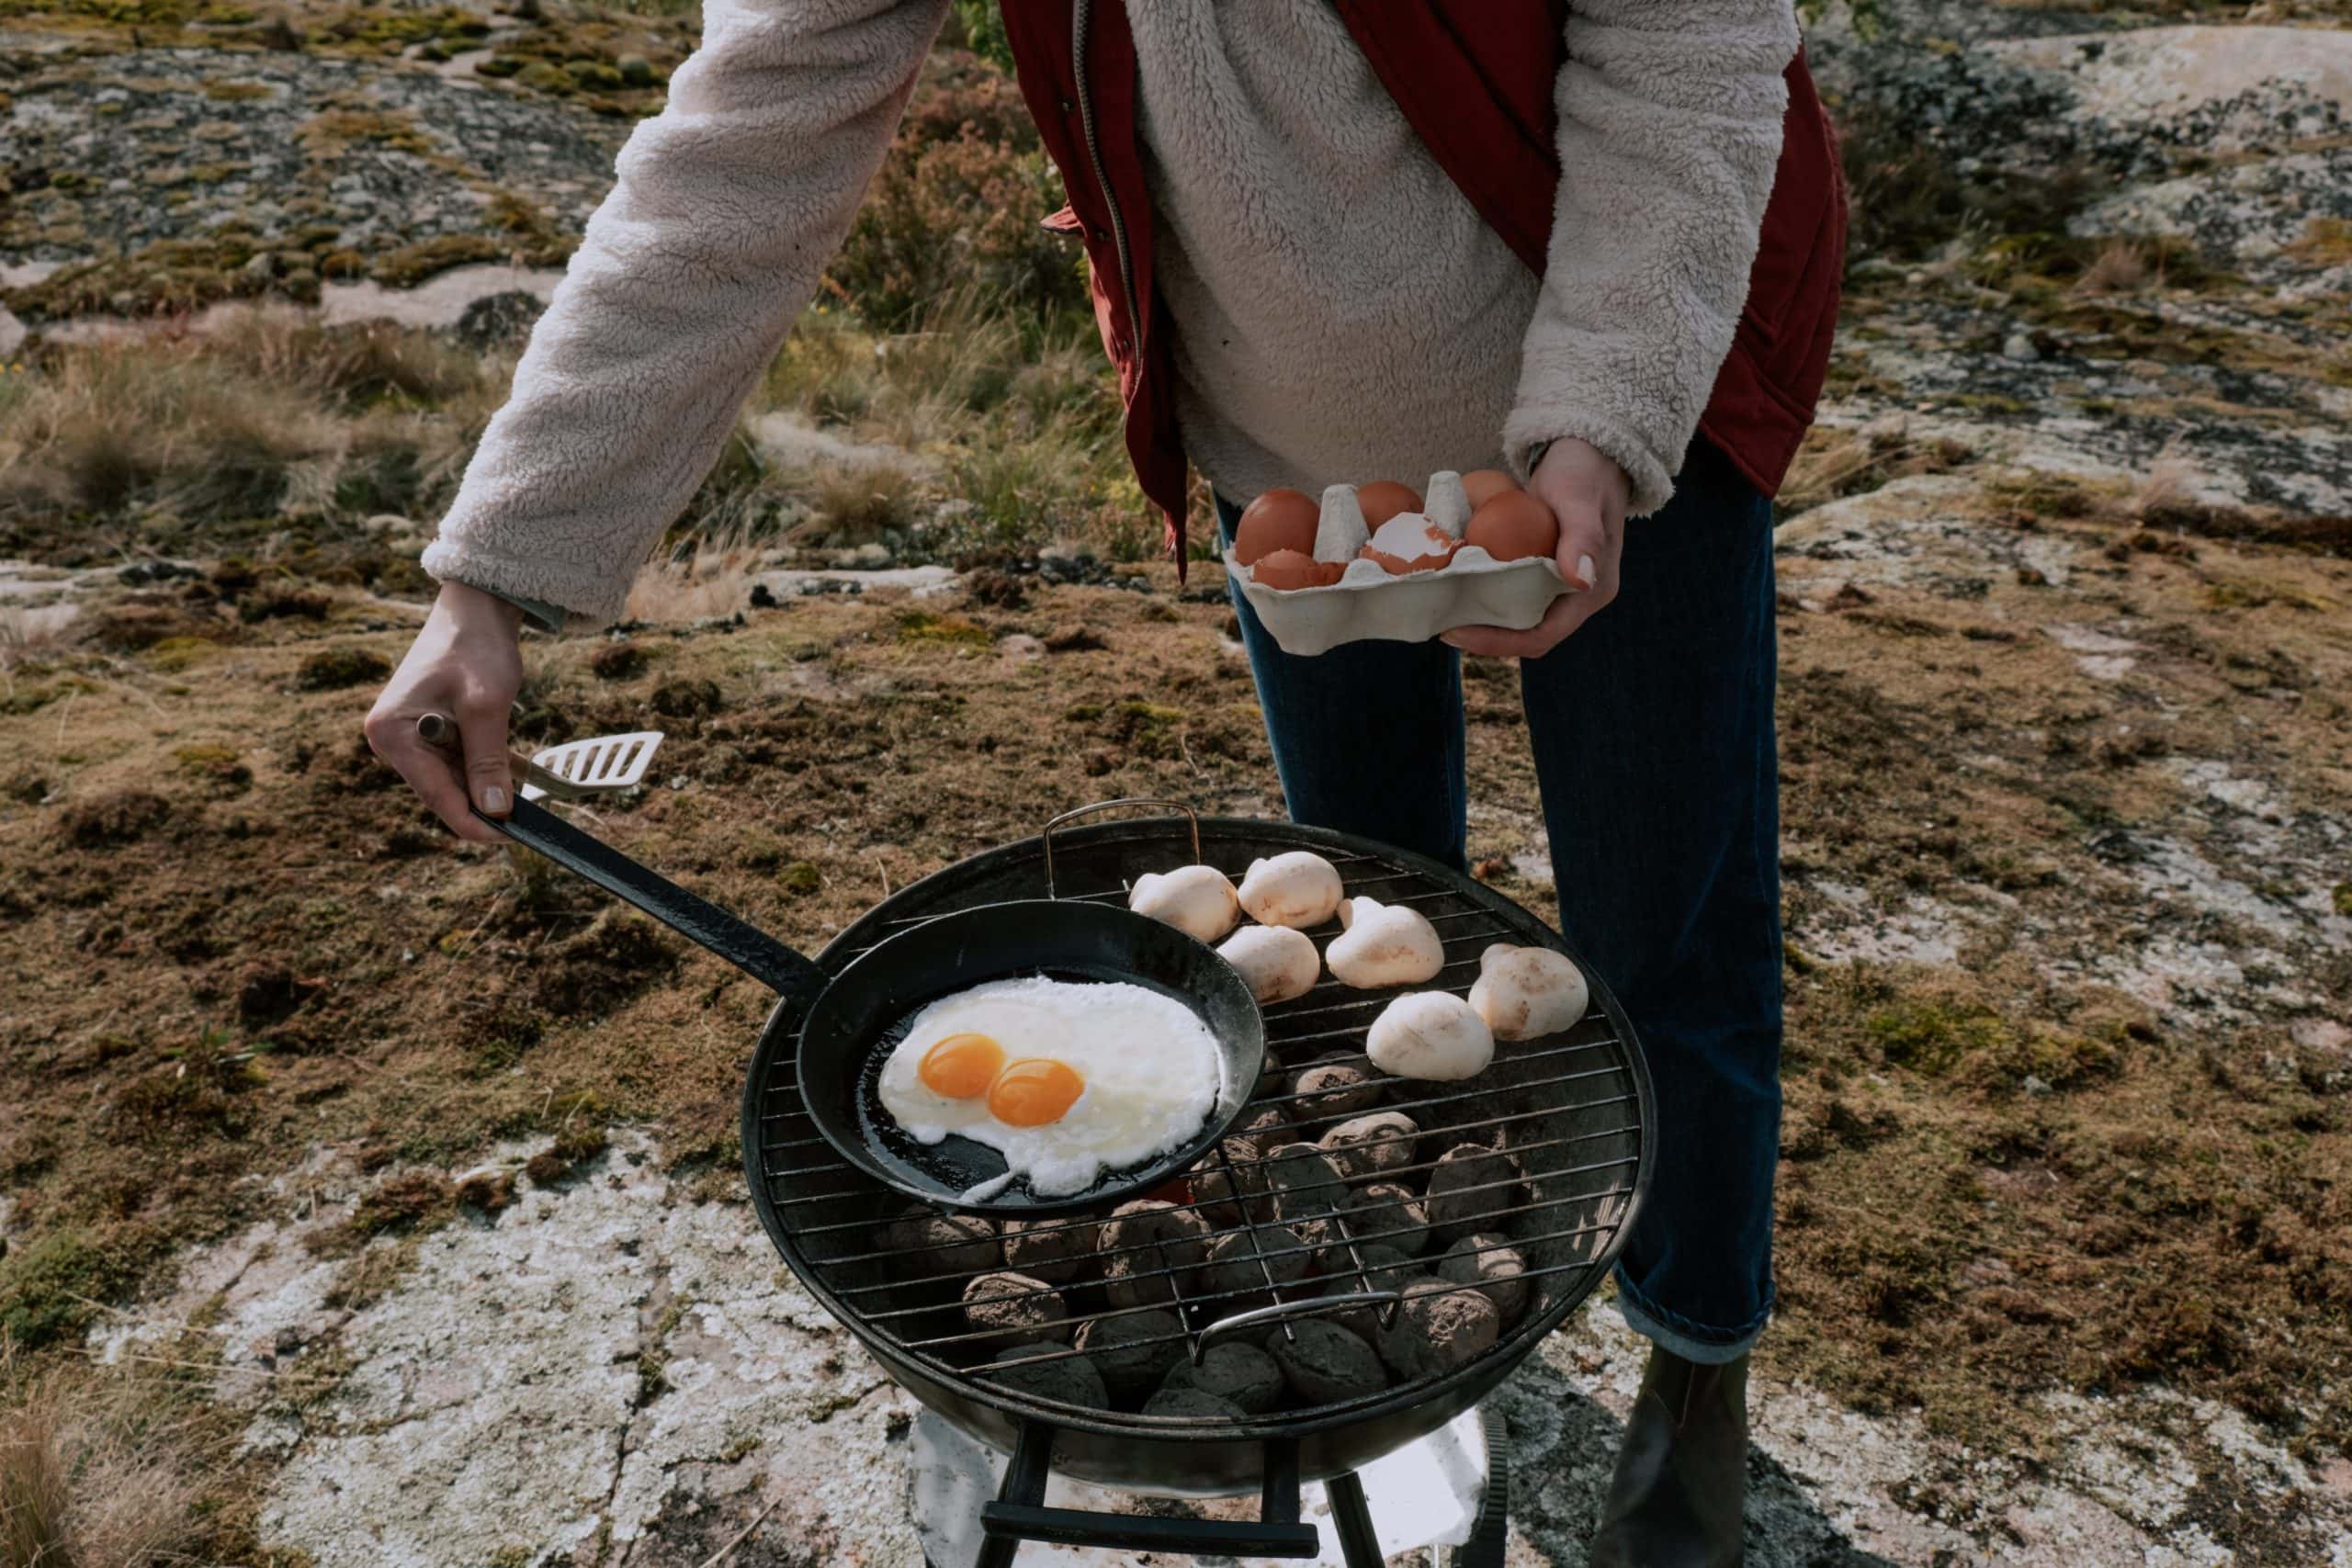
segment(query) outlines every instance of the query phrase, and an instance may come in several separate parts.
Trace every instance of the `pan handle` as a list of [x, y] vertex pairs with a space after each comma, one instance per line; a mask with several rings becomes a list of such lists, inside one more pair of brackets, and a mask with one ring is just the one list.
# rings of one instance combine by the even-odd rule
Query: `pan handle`
[[1174, 800], [1148, 797], [1129, 797], [1094, 803], [1060, 813], [1048, 820], [1041, 830], [1041, 841], [1049, 897], [1057, 897], [1053, 852], [1053, 836], [1056, 830], [1078, 819], [1116, 808], [1134, 807], [1164, 807], [1186, 817], [1190, 824], [1193, 862], [1199, 863], [1202, 852], [1199, 818], [1196, 811], [1192, 806]]
[[601, 887], [763, 982], [782, 997], [808, 1004], [828, 982], [828, 975], [806, 957], [736, 916], [684, 889], [582, 829], [530, 802], [516, 800], [506, 819], [475, 814], [510, 838]]

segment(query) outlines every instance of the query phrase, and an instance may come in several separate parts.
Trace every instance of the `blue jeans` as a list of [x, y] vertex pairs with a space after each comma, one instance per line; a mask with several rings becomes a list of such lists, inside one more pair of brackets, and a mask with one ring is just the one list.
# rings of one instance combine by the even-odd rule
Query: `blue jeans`
[[[1617, 1268], [1620, 1306], [1631, 1326], [1692, 1361], [1725, 1362], [1747, 1349], [1770, 1312], [1772, 1193], [1778, 1150], [1782, 993], [1775, 728], [1775, 592], [1769, 502], [1704, 440], [1693, 442], [1668, 507], [1628, 525], [1619, 598], [1546, 657], [1521, 663], [1522, 695], [1548, 831], [1565, 935], [1615, 991], [1637, 1029], [1656, 1081], [1658, 1118], [1655, 1182]], [[1230, 586], [1291, 817], [1464, 865], [1466, 832], [1465, 740], [1459, 655], [1442, 643], [1355, 642], [1311, 658], [1281, 652], [1235, 585]], [[1228, 539], [1239, 510], [1220, 497], [1219, 517]]]

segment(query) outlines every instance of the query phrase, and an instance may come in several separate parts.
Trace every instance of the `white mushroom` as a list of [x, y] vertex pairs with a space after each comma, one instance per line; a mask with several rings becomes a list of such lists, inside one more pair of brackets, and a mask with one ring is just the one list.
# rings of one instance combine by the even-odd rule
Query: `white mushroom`
[[1384, 906], [1365, 897], [1342, 900], [1338, 910], [1345, 933], [1330, 942], [1325, 953], [1333, 976], [1361, 989], [1424, 983], [1435, 976], [1443, 965], [1442, 944], [1430, 922], [1416, 911], [1401, 906]]
[[1312, 940], [1300, 931], [1278, 926], [1251, 925], [1234, 932], [1216, 952], [1240, 974], [1259, 1003], [1264, 1005], [1297, 998], [1312, 988], [1320, 968], [1319, 958]]
[[1485, 1021], [1460, 998], [1442, 992], [1414, 992], [1390, 1001], [1367, 1032], [1367, 1055], [1373, 1065], [1397, 1077], [1447, 1081], [1470, 1077], [1484, 1070], [1493, 1057], [1494, 1039]]
[[1133, 910], [1172, 926], [1204, 942], [1216, 942], [1230, 931], [1238, 919], [1238, 894], [1226, 874], [1212, 867], [1196, 864], [1184, 866], [1166, 874], [1146, 874], [1138, 877], [1131, 889], [1128, 906]]
[[1464, 536], [1472, 510], [1460, 473], [1445, 469], [1430, 476], [1423, 510], [1428, 522], [1457, 540]]
[[1468, 1003], [1484, 1020], [1497, 1039], [1514, 1042], [1538, 1038], [1569, 1029], [1584, 1016], [1589, 1004], [1589, 988], [1575, 962], [1553, 949], [1499, 944], [1488, 946], [1481, 955], [1481, 974], [1469, 993]]
[[1329, 919], [1342, 897], [1342, 884], [1337, 870], [1324, 858], [1309, 852], [1294, 851], [1253, 862], [1238, 890], [1240, 903], [1252, 918], [1266, 925], [1305, 929]]
[[1316, 560], [1348, 563], [1355, 560], [1371, 535], [1353, 485], [1333, 484], [1324, 491], [1313, 549]]

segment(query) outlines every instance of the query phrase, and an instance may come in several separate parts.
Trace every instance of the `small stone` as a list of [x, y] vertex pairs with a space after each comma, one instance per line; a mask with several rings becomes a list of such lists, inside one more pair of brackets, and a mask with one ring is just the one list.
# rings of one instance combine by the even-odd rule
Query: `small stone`
[[966, 1315], [973, 1329], [990, 1332], [1003, 1344], [1015, 1345], [1068, 1340], [1071, 1331], [1068, 1324], [1068, 1308], [1058, 1294], [1045, 1282], [1027, 1276], [1007, 1272], [985, 1275], [969, 1282], [963, 1293]]
[[1324, 1151], [1313, 1144], [1296, 1143], [1274, 1147], [1267, 1156], [1263, 1169], [1278, 1218], [1289, 1224], [1319, 1220], [1334, 1214], [1348, 1201], [1349, 1193], [1343, 1176]]
[[1293, 1084], [1295, 1112], [1303, 1122], [1329, 1119], [1346, 1119], [1359, 1116], [1376, 1106], [1385, 1091], [1380, 1081], [1362, 1056], [1343, 1051], [1326, 1054], [1298, 1074]]
[[1226, 1232], [1211, 1241], [1203, 1282], [1211, 1299], [1207, 1304], [1216, 1316], [1270, 1303], [1269, 1278], [1275, 1286], [1289, 1285], [1305, 1277], [1310, 1265], [1309, 1247], [1300, 1235], [1282, 1225], [1270, 1225]]
[[276, 277], [277, 270], [277, 262], [273, 254], [262, 253], [251, 256], [239, 270], [241, 275], [248, 280], [258, 282], [265, 282]]
[[[1385, 1291], [1400, 1292], [1413, 1280], [1423, 1277], [1410, 1259], [1388, 1247], [1374, 1244], [1357, 1247], [1354, 1257], [1363, 1260], [1361, 1272], [1344, 1254], [1322, 1270], [1331, 1280], [1321, 1292], [1328, 1299]], [[1357, 1304], [1327, 1314], [1328, 1320], [1348, 1329], [1369, 1344], [1377, 1339], [1379, 1305]]]
[[1023, 1346], [1006, 1351], [974, 1374], [980, 1379], [1030, 1397], [1102, 1410], [1113, 1408], [1103, 1378], [1089, 1357]]
[[1501, 1317], [1494, 1303], [1482, 1292], [1440, 1280], [1422, 1280], [1405, 1286], [1403, 1304], [1391, 1324], [1377, 1336], [1377, 1357], [1401, 1379], [1412, 1379], [1460, 1367], [1491, 1347], [1499, 1336]]
[[1477, 1284], [1496, 1307], [1503, 1324], [1514, 1322], [1525, 1307], [1527, 1295], [1526, 1265], [1522, 1254], [1503, 1235], [1488, 1233], [1465, 1237], [1450, 1247], [1437, 1268], [1441, 1278], [1454, 1284]]
[[1430, 1224], [1441, 1241], [1449, 1243], [1477, 1232], [1497, 1228], [1488, 1222], [1515, 1207], [1519, 1190], [1517, 1167], [1510, 1157], [1483, 1145], [1464, 1144], [1448, 1152], [1431, 1173], [1425, 1206]]
[[1102, 1228], [1100, 1250], [1104, 1254], [1104, 1290], [1113, 1305], [1121, 1307], [1159, 1306], [1177, 1300], [1180, 1291], [1189, 1292], [1195, 1282], [1193, 1275], [1205, 1259], [1210, 1226], [1197, 1213], [1155, 1200], [1140, 1200], [1119, 1206]]
[[2011, 333], [2004, 342], [2002, 351], [2005, 357], [2017, 361], [2032, 362], [2041, 360], [2041, 355], [2028, 334], [2019, 332]]
[[1368, 1242], [1393, 1248], [1407, 1258], [1419, 1253], [1429, 1241], [1429, 1224], [1425, 1205], [1408, 1185], [1395, 1181], [1374, 1182], [1355, 1191], [1343, 1215], [1348, 1234], [1361, 1244]]
[[1247, 1414], [1262, 1415], [1272, 1411], [1280, 1401], [1285, 1384], [1280, 1368], [1270, 1355], [1256, 1347], [1230, 1339], [1208, 1347], [1198, 1365], [1181, 1358], [1167, 1373], [1162, 1392], [1193, 1388], [1229, 1402]]
[[902, 1265], [943, 1274], [961, 1274], [997, 1269], [1002, 1258], [994, 1224], [982, 1217], [916, 1208], [892, 1224], [885, 1233], [885, 1247], [892, 1252], [921, 1252], [921, 1258], [890, 1260], [893, 1267]]
[[1112, 1400], [1121, 1407], [1132, 1407], [1145, 1397], [1186, 1354], [1183, 1325], [1171, 1311], [1155, 1309], [1096, 1317], [1079, 1325], [1075, 1345], [1091, 1358]]
[[1064, 1219], [1032, 1221], [1010, 1221], [1005, 1224], [1002, 1240], [1005, 1263], [1014, 1270], [1057, 1284], [1068, 1284], [1077, 1278], [1084, 1261], [1093, 1254], [1100, 1237], [1100, 1227], [1092, 1223]]
[[1225, 1158], [1214, 1153], [1194, 1165], [1187, 1174], [1197, 1212], [1210, 1224], [1220, 1229], [1239, 1225], [1245, 1218], [1262, 1223], [1272, 1220], [1273, 1213], [1256, 1143], [1249, 1138], [1228, 1135], [1222, 1144]]
[[1154, 1416], [1232, 1420], [1242, 1419], [1246, 1414], [1238, 1405], [1204, 1390], [1194, 1388], [1172, 1388], [1156, 1392], [1144, 1405], [1142, 1414]]
[[2021, 1086], [2024, 1093], [2030, 1097], [2039, 1098], [2047, 1096], [2053, 1092], [2052, 1086], [2036, 1075], [2030, 1075], [2025, 1077]]
[[1329, 1130], [1319, 1143], [1345, 1176], [1352, 1179], [1378, 1175], [1413, 1164], [1419, 1125], [1402, 1112], [1384, 1111], [1358, 1117]]
[[650, 62], [642, 55], [627, 54], [616, 57], [616, 67], [621, 84], [630, 86], [644, 86], [651, 85], [655, 79]]
[[1288, 1334], [1278, 1328], [1270, 1335], [1267, 1348], [1292, 1390], [1307, 1404], [1322, 1404], [1358, 1397], [1385, 1388], [1388, 1379], [1379, 1355], [1363, 1338], [1330, 1322], [1310, 1318], [1291, 1323]]

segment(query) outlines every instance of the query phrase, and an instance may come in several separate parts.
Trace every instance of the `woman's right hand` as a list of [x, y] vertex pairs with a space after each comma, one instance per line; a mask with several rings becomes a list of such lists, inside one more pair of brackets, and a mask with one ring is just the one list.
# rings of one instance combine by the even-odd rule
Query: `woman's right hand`
[[[369, 748], [396, 770], [432, 810], [461, 838], [479, 842], [498, 842], [502, 836], [470, 814], [469, 804], [491, 817], [504, 817], [511, 810], [513, 784], [508, 761], [506, 724], [521, 682], [520, 610], [493, 595], [456, 582], [444, 582], [425, 624], [364, 722]], [[457, 720], [465, 758], [462, 771], [419, 738], [416, 720], [428, 711], [449, 715]]]

